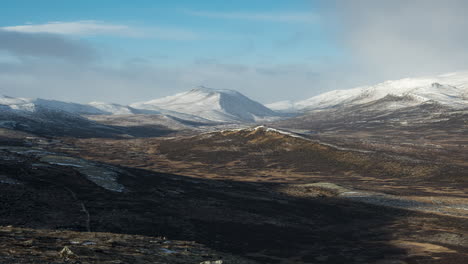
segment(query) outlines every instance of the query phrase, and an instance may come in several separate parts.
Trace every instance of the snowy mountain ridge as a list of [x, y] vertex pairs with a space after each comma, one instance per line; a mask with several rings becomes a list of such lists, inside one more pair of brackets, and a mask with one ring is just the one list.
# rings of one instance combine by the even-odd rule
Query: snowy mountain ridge
[[127, 105], [99, 102], [92, 102], [88, 104], [82, 104], [52, 100], [25, 98], [17, 98], [6, 96], [0, 96], [0, 111], [30, 113], [42, 110], [62, 111], [76, 115], [94, 116], [103, 115], [129, 116], [134, 115], [159, 115], [191, 122], [195, 125], [205, 123], [240, 123], [267, 122], [287, 117], [279, 112], [303, 113], [309, 111], [331, 109], [352, 106], [365, 107], [368, 111], [381, 110], [394, 110], [421, 105], [428, 103], [435, 103], [453, 109], [468, 109], [468, 72], [456, 72], [433, 77], [411, 78], [383, 82], [375, 85], [358, 87], [351, 89], [330, 91], [308, 99], [295, 102], [285, 101], [269, 104], [269, 108], [253, 100], [234, 90], [214, 89], [201, 86], [191, 90], [162, 98]]
[[90, 105], [86, 105], [82, 104], [65, 102], [54, 100], [49, 100], [37, 98], [16, 98], [8, 96], [0, 96], [0, 104], [3, 108], [8, 109], [13, 111], [32, 112], [36, 112], [39, 108], [48, 109], [67, 112], [77, 114], [87, 114], [92, 115], [101, 114], [105, 114], [107, 113]]
[[403, 107], [430, 101], [432, 101], [455, 108], [464, 108], [468, 107], [468, 72], [456, 72], [433, 77], [411, 78], [406, 78], [398, 80], [386, 81], [375, 85], [359, 87], [345, 90], [336, 90], [324, 93], [305, 100], [295, 102], [287, 101], [282, 101], [266, 105], [275, 111], [292, 112], [302, 112], [312, 110], [321, 110], [335, 107], [357, 105], [364, 104], [381, 99], [389, 95], [400, 97], [409, 97], [413, 100], [406, 100], [406, 104], [400, 105]]
[[0, 96], [0, 109], [6, 111], [13, 111], [27, 113], [33, 113], [41, 109], [47, 109], [66, 112], [78, 115], [127, 115], [150, 114], [162, 115], [193, 122], [205, 123], [222, 122], [220, 123], [243, 122], [268, 121], [277, 119], [280, 115], [259, 103], [252, 100], [238, 92], [232, 90], [214, 89], [203, 87], [199, 87], [194, 89], [174, 95], [139, 103], [135, 103], [128, 106], [118, 104], [101, 102], [92, 102], [88, 104], [81, 104], [35, 98], [17, 98], [6, 96]]
[[164, 109], [201, 117], [210, 120], [222, 122], [252, 122], [277, 118], [279, 115], [261, 104], [252, 100], [238, 92], [233, 90], [213, 89], [201, 86], [186, 92], [179, 93], [175, 95], [149, 101], [131, 104], [130, 106], [137, 109], [155, 110], [160, 109]]

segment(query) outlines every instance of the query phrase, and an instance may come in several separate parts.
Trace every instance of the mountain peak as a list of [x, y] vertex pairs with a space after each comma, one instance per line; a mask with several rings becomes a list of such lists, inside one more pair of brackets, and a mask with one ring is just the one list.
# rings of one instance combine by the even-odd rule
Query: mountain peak
[[214, 94], [216, 93], [234, 95], [243, 95], [237, 91], [233, 90], [225, 89], [217, 89], [208, 87], [201, 85], [190, 90], [189, 93], [203, 93]]
[[197, 86], [190, 91], [206, 91], [208, 92], [217, 90], [217, 89], [204, 86], [205, 85], [201, 85]]
[[237, 91], [224, 89], [215, 89], [204, 86], [199, 86], [186, 92], [180, 93], [175, 95], [140, 103], [131, 104], [132, 107], [138, 109], [150, 109], [159, 108], [197, 116], [210, 120], [220, 122], [237, 122], [241, 121], [248, 122], [254, 122], [258, 120], [263, 120], [277, 117], [278, 114], [259, 103], [252, 100]]

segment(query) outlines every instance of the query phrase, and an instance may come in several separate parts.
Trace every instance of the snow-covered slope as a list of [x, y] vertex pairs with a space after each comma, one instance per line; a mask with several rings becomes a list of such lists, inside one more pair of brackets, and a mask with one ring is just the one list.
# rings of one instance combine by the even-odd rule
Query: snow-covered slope
[[125, 133], [115, 129], [101, 125], [93, 121], [89, 120], [74, 112], [81, 112], [89, 114], [102, 113], [90, 106], [49, 100], [22, 98], [16, 98], [5, 96], [0, 96], [0, 128], [5, 128], [29, 132], [42, 135], [90, 137], [98, 137], [102, 136], [109, 137]]
[[[86, 105], [49, 100], [24, 98], [16, 98], [5, 96], [0, 96], [0, 128], [4, 128], [23, 131], [41, 135], [54, 136], [99, 137], [123, 137], [134, 136], [141, 137], [165, 135], [172, 132], [171, 128], [163, 125], [168, 122], [157, 122], [157, 120], [163, 120], [168, 117], [158, 114], [154, 116], [154, 111], [143, 110], [151, 115], [139, 115], [140, 111], [132, 108], [114, 104], [98, 103], [93, 103], [90, 105]], [[141, 124], [134, 122], [135, 127], [129, 126], [121, 126], [119, 123], [115, 124], [106, 124], [106, 122], [99, 122], [99, 117], [103, 119], [108, 118], [138, 118], [143, 116], [148, 119], [156, 119], [154, 122]]]
[[103, 114], [108, 115], [125, 115], [146, 114], [161, 114], [165, 111], [153, 110], [136, 109], [129, 106], [112, 103], [100, 102], [92, 102], [87, 104], [103, 112]]
[[198, 124], [207, 124], [215, 122], [244, 122], [267, 121], [277, 119], [280, 115], [259, 103], [254, 101], [235, 91], [229, 90], [219, 90], [200, 87], [189, 91], [171, 96], [145, 102], [131, 104], [130, 106], [101, 102], [92, 102], [88, 104], [80, 104], [51, 100], [27, 98], [16, 98], [5, 96], [0, 96], [0, 110], [5, 111], [20, 111], [33, 113], [39, 108], [61, 111], [78, 115], [126, 115], [124, 116], [145, 114], [148, 115], [159, 115], [177, 119], [183, 122], [194, 122]]
[[131, 107], [117, 104], [100, 102], [92, 102], [88, 104], [82, 104], [53, 100], [49, 100], [37, 98], [17, 98], [6, 96], [0, 96], [0, 105], [6, 110], [18, 111], [35, 112], [39, 108], [60, 111], [62, 111], [79, 115], [122, 115], [145, 114], [160, 114], [160, 111], [148, 110], [140, 110], [132, 108]]
[[107, 119], [122, 120], [126, 118], [134, 120], [142, 119], [147, 121], [152, 120], [150, 124], [144, 122], [140, 125], [153, 125], [165, 126], [168, 122], [184, 124], [187, 126], [212, 125], [214, 122], [201, 117], [177, 112], [169, 110], [155, 108], [151, 110], [143, 109], [137, 109], [127, 106], [116, 104], [100, 102], [94, 102], [87, 104], [81, 104], [64, 102], [52, 100], [25, 98], [17, 98], [6, 96], [0, 96], [0, 123], [8, 124], [9, 126], [19, 120], [24, 120], [29, 119], [39, 121], [44, 119], [43, 113], [55, 113], [47, 116], [52, 117], [56, 115], [74, 117], [84, 119], [83, 116], [86, 116], [88, 120], [103, 120]]
[[468, 72], [457, 72], [433, 77], [409, 78], [385, 82], [371, 86], [358, 87], [353, 89], [330, 91], [302, 101], [294, 102], [289, 102], [285, 101], [266, 105], [275, 110], [289, 112], [326, 109], [335, 107], [357, 105], [367, 103], [381, 99], [389, 95], [393, 96], [410, 98], [413, 100], [406, 100], [400, 104], [401, 107], [410, 106], [430, 101], [433, 101], [454, 108], [463, 108], [468, 107]]
[[266, 107], [278, 112], [283, 112], [287, 113], [290, 112], [295, 112], [296, 111], [296, 107], [295, 102], [288, 100], [283, 100], [285, 101], [273, 102], [275, 103], [266, 104]]
[[259, 103], [248, 98], [237, 91], [212, 89], [204, 87], [199, 87], [189, 91], [166, 97], [145, 102], [135, 103], [129, 106], [138, 109], [157, 110], [164, 109], [187, 114], [201, 117], [210, 120], [221, 122], [229, 122], [238, 121], [251, 122], [265, 120], [270, 120], [278, 117], [278, 114]]
[[0, 95], [0, 107], [1, 105], [3, 110], [11, 110], [30, 111], [34, 111], [35, 109], [35, 105], [32, 101], [32, 99], [26, 98], [16, 98], [2, 95], [1, 97]]
[[131, 108], [127, 106], [117, 104], [101, 102], [92, 102], [87, 105], [89, 105], [104, 112], [114, 115], [128, 115], [135, 114], [134, 109]]
[[53, 100], [48, 100], [36, 98], [17, 98], [6, 96], [0, 96], [0, 105], [2, 105], [5, 110], [8, 109], [14, 111], [36, 112], [40, 108], [61, 111], [77, 114], [86, 114], [93, 115], [104, 114], [108, 114], [108, 112], [99, 109], [91, 105], [86, 105], [74, 103], [65, 102]]

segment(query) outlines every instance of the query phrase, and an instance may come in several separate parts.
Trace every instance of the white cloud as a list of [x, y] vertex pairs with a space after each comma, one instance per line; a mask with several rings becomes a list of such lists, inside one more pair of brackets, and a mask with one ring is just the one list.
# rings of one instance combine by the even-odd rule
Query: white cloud
[[102, 22], [91, 20], [82, 20], [84, 21], [64, 22], [56, 21], [43, 24], [31, 24], [3, 27], [2, 29], [9, 31], [13, 31], [27, 33], [50, 33], [54, 34], [77, 35], [97, 35], [101, 34], [120, 35], [132, 35], [134, 30], [130, 27], [125, 25], [110, 24]]
[[386, 1], [364, 0], [355, 0], [337, 5], [337, 9], [328, 24], [336, 23], [340, 28], [332, 30], [336, 32], [339, 41], [351, 56], [356, 68], [361, 68], [364, 79], [370, 82], [369, 78], [375, 78], [377, 81], [423, 75], [428, 75], [463, 70], [467, 68], [468, 54], [468, 36], [466, 32], [468, 25], [466, 14], [468, 10], [468, 0], [415, 0], [411, 1], [403, 0]]
[[186, 10], [185, 13], [195, 16], [211, 18], [227, 19], [250, 20], [263, 21], [276, 22], [299, 23], [316, 23], [319, 19], [317, 15], [313, 13], [309, 12], [289, 12], [268, 13], [264, 12], [260, 13], [242, 12], [218, 12], [200, 11]]
[[7, 31], [11, 31], [25, 33], [45, 33], [65, 35], [91, 36], [98, 35], [104, 35], [141, 38], [159, 38], [164, 39], [187, 40], [199, 38], [197, 34], [191, 31], [177, 28], [153, 27], [138, 27], [120, 24], [115, 24], [92, 20], [83, 20], [79, 21], [67, 22], [58, 21], [41, 24], [30, 24], [2, 27], [0, 29]]

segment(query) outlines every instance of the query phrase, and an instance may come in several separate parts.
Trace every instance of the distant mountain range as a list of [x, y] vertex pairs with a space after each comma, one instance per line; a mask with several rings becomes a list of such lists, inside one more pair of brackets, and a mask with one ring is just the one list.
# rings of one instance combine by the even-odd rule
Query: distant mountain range
[[[457, 72], [434, 77], [410, 78], [384, 82], [376, 85], [359, 87], [352, 89], [330, 91], [308, 99], [295, 102], [287, 101], [278, 102], [267, 105], [270, 109], [281, 112], [297, 112], [302, 113], [315, 110], [322, 110], [368, 104], [386, 98], [385, 109], [390, 110], [414, 106], [429, 102], [433, 102], [456, 109], [468, 108], [468, 72]], [[405, 100], [397, 99], [400, 98]]]
[[433, 78], [409, 78], [393, 81], [387, 81], [373, 86], [361, 87], [355, 89], [331, 91], [309, 99], [288, 105], [282, 104], [269, 105], [279, 111], [301, 113], [296, 117], [275, 122], [275, 127], [303, 129], [313, 133], [321, 131], [332, 131], [346, 129], [355, 131], [400, 128], [404, 130], [413, 129], [421, 129], [428, 130], [437, 128], [464, 131], [468, 128], [468, 72], [441, 75]]
[[192, 130], [202, 126], [209, 126], [228, 124], [253, 123], [263, 121], [273, 121], [285, 116], [275, 112], [235, 91], [210, 89], [202, 86], [187, 92], [146, 102], [132, 104], [128, 106], [110, 103], [98, 102], [92, 102], [88, 104], [81, 104], [51, 100], [27, 98], [17, 98], [6, 96], [0, 96], [0, 128], [12, 129], [44, 135], [84, 137], [92, 137], [151, 136], [164, 135], [175, 131]]
[[441, 120], [447, 117], [446, 113], [456, 113], [456, 117], [465, 116], [468, 105], [468, 72], [457, 72], [434, 77], [412, 78], [384, 82], [376, 85], [344, 90], [335, 90], [304, 100], [296, 102], [282, 101], [265, 106], [236, 91], [200, 87], [171, 96], [127, 105], [99, 102], [81, 104], [42, 99], [18, 98], [0, 95], [0, 127], [31, 131], [41, 131], [46, 134], [50, 130], [65, 135], [80, 131], [79, 135], [91, 135], [96, 131], [102, 132], [104, 136], [111, 134], [134, 133], [133, 128], [144, 126], [147, 133], [175, 130], [188, 129], [195, 127], [227, 124], [266, 123], [276, 122], [288, 126], [313, 128], [329, 122], [335, 126], [347, 122], [374, 123], [378, 123], [383, 120], [396, 120], [400, 117], [411, 116], [412, 120], [431, 120], [437, 116]]
[[254, 101], [236, 91], [212, 89], [204, 87], [199, 87], [189, 91], [166, 97], [145, 102], [134, 103], [128, 106], [110, 103], [98, 102], [92, 102], [88, 104], [81, 104], [64, 102], [51, 100], [24, 98], [16, 98], [5, 96], [0, 96], [0, 106], [5, 110], [9, 110], [15, 112], [34, 112], [39, 108], [49, 109], [57, 111], [62, 111], [79, 115], [125, 115], [148, 114], [166, 115], [186, 120], [201, 122], [219, 122], [223, 123], [268, 121], [276, 119], [281, 115]]

